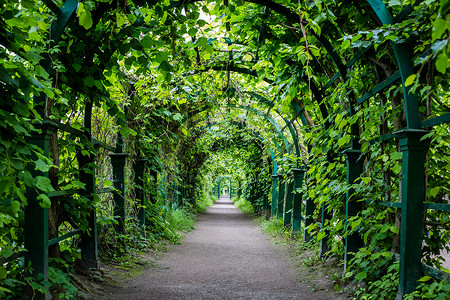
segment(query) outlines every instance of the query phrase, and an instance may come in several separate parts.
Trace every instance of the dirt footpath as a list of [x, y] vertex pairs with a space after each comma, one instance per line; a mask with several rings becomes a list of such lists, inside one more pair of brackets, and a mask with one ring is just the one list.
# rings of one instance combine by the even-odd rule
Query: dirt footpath
[[159, 268], [149, 268], [142, 274], [132, 280], [128, 281], [124, 287], [111, 288], [102, 299], [163, 299], [167, 300], [186, 299], [325, 299], [344, 299], [344, 296], [321, 290], [315, 291], [306, 282], [300, 283], [300, 276], [292, 265], [282, 247], [274, 246], [263, 235], [258, 227], [252, 224], [250, 219], [244, 215], [226, 198], [222, 198], [203, 215], [199, 219], [196, 229], [188, 234], [181, 245], [171, 246], [168, 252], [163, 254], [158, 262]]

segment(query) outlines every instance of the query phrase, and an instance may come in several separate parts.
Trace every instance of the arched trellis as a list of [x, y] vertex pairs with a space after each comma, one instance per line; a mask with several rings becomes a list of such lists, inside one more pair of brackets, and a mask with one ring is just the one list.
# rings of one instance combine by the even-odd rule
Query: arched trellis
[[[265, 139], [258, 133], [254, 130], [250, 128], [245, 127], [242, 123], [235, 121], [236, 122], [231, 122], [231, 124], [237, 126], [242, 129], [244, 128], [257, 138], [263, 143]], [[220, 125], [220, 122], [216, 121], [212, 121], [214, 122], [210, 122], [205, 126], [197, 127], [194, 134], [196, 134], [202, 131], [207, 130], [211, 130], [211, 128], [217, 125]], [[277, 163], [275, 158], [275, 154], [272, 148], [268, 147], [271, 156], [273, 171], [275, 175], [277, 171]], [[281, 153], [281, 149], [275, 139], [271, 140], [273, 141], [278, 152], [279, 153]], [[197, 124], [206, 120], [202, 119], [201, 119], [197, 121]]]
[[[263, 202], [262, 213], [268, 217], [276, 211], [275, 208], [277, 203], [277, 199], [278, 191], [277, 193], [278, 183], [277, 171], [278, 172], [276, 157], [274, 152], [271, 147], [268, 147], [270, 154], [271, 159], [273, 176], [274, 180], [272, 182], [272, 211], [270, 208], [270, 204], [268, 203], [268, 199], [267, 195], [264, 195]], [[211, 129], [220, 123], [216, 121], [211, 122], [207, 122], [209, 123], [205, 126], [197, 127], [195, 132], [197, 133], [201, 131], [208, 130], [213, 130]], [[250, 128], [244, 127], [248, 131], [262, 142], [265, 140], [261, 135]], [[282, 153], [281, 149], [277, 142], [275, 138], [273, 138], [273, 142], [275, 145], [279, 154]], [[240, 122], [232, 122], [230, 123], [240, 128], [244, 128], [243, 124]], [[206, 120], [204, 119], [200, 119], [202, 120], [197, 120], [197, 124]], [[218, 194], [220, 190], [220, 187], [218, 187]]]
[[262, 117], [266, 120], [274, 127], [278, 134], [281, 138], [284, 144], [286, 153], [290, 154], [290, 147], [288, 142], [286, 138], [283, 133], [282, 128], [276, 122], [274, 119], [261, 112], [254, 108], [247, 106], [228, 104], [227, 106], [229, 107], [242, 109], [250, 111]]
[[226, 176], [222, 176], [218, 178], [218, 199], [220, 199], [221, 193], [221, 184], [223, 180], [227, 180], [229, 181], [229, 185], [230, 191], [229, 190], [230, 196], [230, 200], [232, 196], [232, 182], [230, 177]]
[[[406, 137], [407, 138], [415, 139], [415, 142], [419, 143], [417, 136], [423, 132], [417, 131], [415, 132], [411, 131], [407, 132], [406, 131], [398, 133], [405, 143], [404, 146], [405, 152], [409, 158], [409, 153], [407, 147], [412, 146], [407, 143]], [[414, 116], [411, 116], [408, 123], [408, 127], [414, 129], [427, 128], [432, 123], [437, 124], [442, 121], [442, 117], [438, 120], [430, 121], [420, 123], [419, 119], [419, 126], [417, 126], [417, 120], [415, 120]], [[387, 11], [387, 10], [383, 3], [379, 1], [369, 1], [376, 12], [377, 11]], [[417, 271], [417, 259], [414, 259], [414, 267]], [[54, 9], [54, 4], [49, 4], [53, 11]], [[409, 113], [407, 111], [407, 115], [408, 114], [415, 109], [408, 109]], [[408, 165], [408, 161], [404, 160], [404, 165]], [[403, 83], [407, 77], [402, 76]], [[412, 191], [410, 189], [407, 194], [411, 195]], [[420, 208], [421, 203], [419, 200], [418, 205]], [[405, 98], [406, 104], [408, 104], [408, 100]], [[268, 4], [269, 8], [270, 5], [275, 6], [271, 3]], [[407, 94], [404, 90], [405, 97]], [[417, 274], [417, 272], [415, 271], [412, 273]], [[406, 203], [404, 208], [408, 208], [406, 205]], [[282, 9], [276, 8], [280, 11]], [[410, 201], [411, 205], [414, 204]], [[341, 76], [343, 72], [340, 72]], [[405, 209], [406, 212], [409, 209]], [[403, 272], [406, 274], [409, 272]], [[285, 11], [285, 13], [290, 13]], [[70, 16], [73, 12], [69, 14]], [[46, 3], [48, 2], [50, 1], [46, 1]], [[412, 158], [408, 159], [412, 160]], [[407, 199], [406, 197], [403, 199]], [[420, 154], [419, 157], [420, 159]]]

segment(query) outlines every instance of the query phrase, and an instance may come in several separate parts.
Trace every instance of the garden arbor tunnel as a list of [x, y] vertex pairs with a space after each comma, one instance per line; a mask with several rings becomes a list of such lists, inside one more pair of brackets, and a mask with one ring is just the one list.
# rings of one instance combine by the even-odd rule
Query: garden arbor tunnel
[[[304, 229], [304, 240], [320, 240], [322, 255], [344, 252], [345, 267], [361, 279], [371, 279], [377, 266], [362, 268], [357, 260], [351, 261], [353, 253], [387, 257], [384, 265], [393, 263], [395, 251], [399, 256], [397, 298], [414, 291], [424, 273], [440, 280], [448, 277], [435, 257], [448, 243], [449, 235], [444, 229], [449, 218], [448, 175], [441, 169], [450, 163], [445, 153], [448, 146], [448, 124], [450, 120], [447, 66], [448, 62], [448, 1], [416, 1], [410, 4], [381, 0], [290, 3], [281, 1], [190, 1], [166, 3], [110, 1], [102, 2], [67, 0], [64, 4], [50, 0], [21, 2], [7, 0], [2, 9], [0, 38], [2, 59], [0, 79], [3, 119], [1, 140], [2, 170], [1, 178], [3, 206], [0, 216], [14, 220], [2, 225], [2, 239], [12, 241], [1, 248], [6, 272], [12, 272], [25, 247], [25, 261], [31, 264], [33, 278], [48, 278], [48, 256], [58, 256], [60, 242], [78, 237], [82, 265], [96, 269], [98, 260], [98, 220], [107, 217], [102, 208], [112, 206], [109, 218], [117, 218], [116, 231], [125, 233], [131, 205], [141, 228], [145, 230], [146, 206], [160, 202], [183, 205], [185, 201], [192, 203], [221, 186], [224, 176], [228, 176], [230, 190], [237, 182], [256, 209], [267, 217], [279, 218], [297, 234]], [[242, 152], [252, 167], [243, 168], [243, 176], [221, 173], [206, 163], [218, 142], [226, 146], [227, 139], [216, 137], [231, 130], [220, 125], [238, 123], [262, 149]], [[243, 132], [229, 134], [231, 139], [242, 140]], [[212, 182], [201, 173], [216, 172]]]

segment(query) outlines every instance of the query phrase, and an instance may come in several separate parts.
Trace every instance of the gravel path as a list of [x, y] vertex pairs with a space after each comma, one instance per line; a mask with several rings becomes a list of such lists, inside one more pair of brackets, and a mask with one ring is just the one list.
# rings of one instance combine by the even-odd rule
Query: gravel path
[[300, 276], [290, 263], [288, 257], [282, 248], [272, 245], [263, 235], [258, 227], [252, 224], [250, 219], [240, 212], [229, 199], [222, 197], [216, 204], [209, 208], [206, 213], [200, 217], [195, 230], [189, 233], [183, 241], [182, 245], [171, 246], [168, 252], [163, 254], [158, 262], [159, 268], [150, 268], [141, 275], [126, 283], [125, 287], [114, 288], [105, 294], [105, 299], [166, 299], [170, 300], [183, 299], [325, 299], [340, 299], [336, 295], [325, 291], [315, 291], [306, 283], [300, 283]]

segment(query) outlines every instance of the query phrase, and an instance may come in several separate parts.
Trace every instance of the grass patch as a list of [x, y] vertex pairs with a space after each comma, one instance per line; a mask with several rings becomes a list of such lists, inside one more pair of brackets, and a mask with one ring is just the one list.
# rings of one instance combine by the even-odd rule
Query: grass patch
[[249, 201], [242, 197], [240, 197], [236, 199], [231, 199], [234, 201], [234, 205], [246, 215], [253, 216], [254, 216], [254, 208]]
[[283, 226], [283, 221], [275, 218], [267, 220], [263, 217], [259, 217], [256, 221], [260, 227], [270, 238], [271, 242], [285, 248], [289, 253], [291, 261], [300, 275], [300, 281], [308, 284], [313, 291], [322, 290], [330, 292], [330, 295], [335, 294], [337, 298], [349, 297], [355, 290], [351, 283], [343, 277], [343, 270], [342, 259], [338, 257], [329, 257], [323, 258], [319, 257], [320, 244], [314, 238], [308, 242], [304, 242], [304, 227], [299, 233], [291, 238], [290, 229]]
[[204, 213], [207, 209], [208, 207], [212, 206], [215, 202], [215, 198], [211, 197], [203, 197], [205, 198], [201, 199], [196, 202], [196, 206], [194, 210], [195, 213]]

